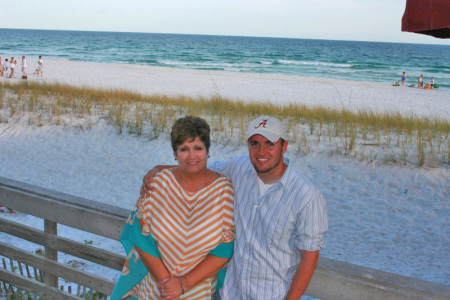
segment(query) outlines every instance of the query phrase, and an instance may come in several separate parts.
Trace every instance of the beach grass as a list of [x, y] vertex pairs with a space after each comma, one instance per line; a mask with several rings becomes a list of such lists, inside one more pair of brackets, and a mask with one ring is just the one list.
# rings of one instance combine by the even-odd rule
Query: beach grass
[[282, 120], [287, 129], [291, 145], [301, 154], [306, 155], [311, 153], [333, 155], [342, 155], [365, 161], [380, 161], [387, 163], [436, 167], [442, 164], [449, 164], [449, 138], [450, 124], [448, 120], [424, 118], [400, 113], [377, 112], [366, 110], [351, 111], [344, 109], [340, 110], [317, 106], [311, 107], [304, 105], [276, 105], [272, 103], [260, 103], [228, 100], [218, 95], [210, 98], [170, 97], [163, 95], [149, 96], [125, 90], [99, 89], [54, 83], [21, 82], [0, 84], [0, 122], [9, 122], [15, 119], [27, 116], [29, 124], [41, 126], [45, 124], [73, 124], [73, 120], [83, 128], [93, 126], [101, 120], [105, 120], [117, 129], [119, 134], [129, 133], [154, 139], [165, 133], [169, 133], [173, 122], [178, 118], [185, 115], [194, 115], [203, 117], [209, 122], [213, 130], [212, 138], [222, 144], [241, 145], [244, 139], [246, 126], [251, 120], [260, 115], [269, 115]]

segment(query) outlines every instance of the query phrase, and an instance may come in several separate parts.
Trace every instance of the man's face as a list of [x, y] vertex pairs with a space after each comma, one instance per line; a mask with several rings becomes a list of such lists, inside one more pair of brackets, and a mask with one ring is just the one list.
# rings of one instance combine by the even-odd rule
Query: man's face
[[257, 134], [252, 136], [248, 139], [248, 143], [249, 155], [252, 163], [257, 173], [266, 174], [278, 174], [283, 172], [283, 155], [287, 149], [287, 140], [283, 143], [281, 139], [274, 143], [269, 140], [261, 135]]

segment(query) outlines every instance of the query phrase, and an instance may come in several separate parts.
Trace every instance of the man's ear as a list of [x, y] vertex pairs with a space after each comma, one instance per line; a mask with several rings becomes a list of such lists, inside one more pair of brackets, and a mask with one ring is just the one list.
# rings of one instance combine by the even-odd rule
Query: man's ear
[[288, 147], [288, 141], [286, 140], [283, 141], [282, 150], [282, 151], [283, 156], [286, 152]]

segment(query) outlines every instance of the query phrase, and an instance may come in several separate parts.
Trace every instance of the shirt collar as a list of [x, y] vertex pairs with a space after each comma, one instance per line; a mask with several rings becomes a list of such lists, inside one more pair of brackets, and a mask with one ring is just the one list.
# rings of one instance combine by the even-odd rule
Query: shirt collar
[[290, 160], [288, 158], [284, 157], [283, 161], [287, 166], [287, 168], [279, 182], [284, 186], [286, 186], [288, 181], [289, 176], [290, 178], [290, 173], [291, 173], [293, 169], [291, 165]]

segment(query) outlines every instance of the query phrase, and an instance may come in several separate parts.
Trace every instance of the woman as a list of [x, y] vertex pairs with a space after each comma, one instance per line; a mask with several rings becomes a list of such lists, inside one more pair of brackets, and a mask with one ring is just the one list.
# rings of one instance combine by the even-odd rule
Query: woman
[[10, 64], [10, 70], [11, 70], [9, 78], [13, 78], [15, 76], [15, 72], [16, 62], [14, 59], [15, 58], [12, 58]]
[[27, 65], [25, 57], [26, 56], [22, 56], [22, 64], [21, 62], [23, 76], [27, 76], [27, 72], [26, 71]]
[[421, 87], [423, 87], [423, 75], [420, 75], [418, 79], [418, 85], [419, 89]]
[[175, 158], [179, 166], [158, 172], [153, 179], [154, 191], [145, 198], [139, 198], [126, 224], [120, 239], [128, 255], [122, 273], [110, 299], [120, 299], [131, 296], [141, 299], [211, 299], [218, 285], [218, 273], [233, 254], [234, 238], [234, 202], [231, 182], [225, 177], [206, 168], [210, 144], [210, 126], [202, 119], [195, 117], [184, 117], [176, 121], [172, 128], [171, 141]]

